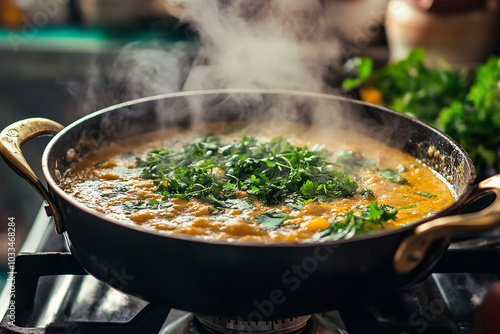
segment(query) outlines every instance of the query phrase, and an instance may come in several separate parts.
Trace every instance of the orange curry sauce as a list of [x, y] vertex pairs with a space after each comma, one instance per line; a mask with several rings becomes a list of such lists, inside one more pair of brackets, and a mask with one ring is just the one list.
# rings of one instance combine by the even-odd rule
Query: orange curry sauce
[[[330, 152], [356, 151], [376, 161], [377, 167], [395, 169], [402, 165], [406, 170], [400, 174], [409, 181], [406, 185], [393, 183], [365, 168], [360, 168], [352, 178], [359, 186], [357, 194], [352, 197], [334, 199], [330, 202], [309, 201], [299, 210], [286, 205], [266, 206], [254, 199], [255, 210], [240, 211], [226, 208], [218, 215], [213, 215], [214, 207], [197, 199], [168, 199], [169, 206], [146, 207], [139, 210], [130, 210], [123, 204], [128, 201], [140, 201], [147, 203], [153, 199], [159, 202], [168, 200], [155, 191], [156, 187], [151, 179], [144, 179], [139, 176], [144, 167], [138, 167], [136, 157], [147, 160], [147, 152], [154, 148], [167, 146], [174, 141], [186, 142], [199, 136], [219, 132], [219, 126], [215, 125], [200, 130], [171, 129], [116, 143], [82, 158], [66, 172], [60, 183], [63, 190], [88, 207], [120, 221], [137, 224], [170, 233], [177, 233], [209, 239], [267, 242], [309, 242], [314, 235], [330, 226], [329, 219], [344, 214], [360, 205], [368, 205], [372, 201], [398, 208], [413, 206], [399, 211], [395, 221], [389, 219], [384, 228], [393, 229], [419, 220], [442, 210], [453, 203], [455, 199], [448, 185], [429, 168], [412, 157], [366, 137], [344, 133], [332, 134], [329, 129], [288, 124], [280, 129], [241, 128], [240, 126], [216, 135], [229, 140], [239, 140], [246, 133], [258, 138], [270, 139], [281, 134], [293, 145], [311, 147], [317, 143], [324, 145]], [[285, 220], [282, 227], [272, 230], [266, 230], [252, 218], [266, 212], [286, 212], [290, 218]], [[359, 194], [362, 188], [370, 188], [375, 194], [364, 197]], [[237, 198], [249, 197], [247, 193], [238, 190]], [[431, 198], [419, 195], [423, 191], [437, 196]]]

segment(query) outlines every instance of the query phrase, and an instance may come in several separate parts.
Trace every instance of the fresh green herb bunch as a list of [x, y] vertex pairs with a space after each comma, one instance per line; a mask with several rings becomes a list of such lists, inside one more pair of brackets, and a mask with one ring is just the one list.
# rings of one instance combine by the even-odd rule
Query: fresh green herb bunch
[[349, 67], [357, 73], [358, 77], [346, 79], [342, 85], [345, 90], [355, 89], [363, 85], [373, 87], [380, 91], [384, 105], [395, 110], [408, 114], [429, 123], [448, 134], [457, 141], [467, 150], [478, 169], [485, 167], [495, 167], [500, 170], [500, 133], [498, 129], [500, 125], [500, 57], [492, 57], [483, 65], [477, 69], [475, 76], [466, 76], [464, 72], [460, 73], [455, 73], [448, 69], [433, 69], [424, 65], [425, 53], [423, 49], [417, 49], [410, 52], [407, 58], [374, 71], [371, 58], [356, 58], [350, 61]]
[[498, 152], [500, 148], [500, 99], [500, 57], [492, 57], [485, 64], [477, 69], [475, 81], [471, 86], [465, 99], [455, 101], [450, 105], [442, 110], [436, 122], [436, 126], [443, 130], [459, 142], [469, 153], [479, 169], [482, 166], [493, 166], [500, 167]]
[[354, 89], [367, 81], [382, 93], [383, 104], [394, 110], [402, 112], [430, 123], [435, 121], [443, 107], [448, 106], [455, 100], [462, 100], [466, 94], [467, 81], [465, 76], [458, 75], [447, 69], [435, 69], [427, 67], [424, 63], [425, 59], [425, 51], [421, 49], [415, 49], [409, 53], [406, 59], [394, 63], [375, 71], [372, 70], [372, 61], [368, 58], [358, 58], [353, 64], [357, 73], [359, 73], [359, 79], [350, 79], [344, 82], [344, 89]]
[[169, 198], [175, 197], [187, 199], [193, 197], [199, 198], [217, 207], [228, 207], [228, 200], [234, 199], [236, 190], [245, 191], [268, 205], [277, 205], [286, 197], [295, 197], [298, 201], [317, 200], [330, 200], [334, 198], [354, 196], [358, 187], [357, 183], [350, 178], [345, 170], [334, 165], [327, 159], [332, 154], [317, 144], [311, 148], [294, 146], [280, 136], [265, 142], [252, 137], [245, 137], [239, 141], [227, 142], [213, 136], [197, 139], [183, 146], [180, 150], [171, 149], [155, 149], [149, 153], [149, 159], [140, 177], [153, 179], [158, 192]]

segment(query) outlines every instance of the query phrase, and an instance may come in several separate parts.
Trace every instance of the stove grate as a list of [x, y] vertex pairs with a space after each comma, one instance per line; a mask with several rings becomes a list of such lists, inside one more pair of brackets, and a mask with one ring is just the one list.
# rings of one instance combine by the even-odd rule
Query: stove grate
[[8, 316], [4, 317], [0, 326], [0, 334], [53, 334], [68, 333], [91, 334], [125, 334], [148, 333], [158, 333], [162, 327], [171, 309], [161, 305], [148, 304], [128, 322], [88, 322], [78, 321], [56, 322], [48, 324], [45, 328], [38, 328], [18, 326], [18, 324], [29, 318], [33, 311], [37, 286], [40, 277], [52, 275], [86, 275], [86, 273], [69, 252], [46, 252], [48, 253], [20, 254], [16, 257], [15, 267], [16, 297], [10, 301], [15, 307], [15, 318], [13, 327]]

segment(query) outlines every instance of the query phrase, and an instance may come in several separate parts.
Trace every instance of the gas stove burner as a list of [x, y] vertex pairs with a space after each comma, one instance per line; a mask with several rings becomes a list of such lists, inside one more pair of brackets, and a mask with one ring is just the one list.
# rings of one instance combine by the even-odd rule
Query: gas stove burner
[[309, 315], [271, 321], [249, 321], [235, 320], [222, 317], [198, 315], [195, 315], [195, 317], [203, 327], [207, 331], [214, 334], [223, 333], [254, 333], [265, 334], [270, 333], [277, 334], [300, 333], [308, 333], [314, 331], [314, 318]]

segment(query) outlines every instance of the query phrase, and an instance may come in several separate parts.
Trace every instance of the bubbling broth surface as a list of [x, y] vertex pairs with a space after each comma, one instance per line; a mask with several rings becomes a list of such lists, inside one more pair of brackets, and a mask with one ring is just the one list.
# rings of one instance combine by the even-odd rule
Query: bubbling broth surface
[[[293, 124], [271, 129], [261, 125], [232, 125], [212, 124], [188, 129], [174, 128], [119, 142], [85, 156], [66, 172], [60, 183], [62, 189], [89, 208], [99, 211], [112, 218], [174, 234], [194, 235], [201, 239], [262, 242], [305, 242], [348, 238], [365, 232], [394, 229], [412, 223], [441, 211], [456, 201], [449, 187], [429, 168], [408, 155], [388, 147], [372, 139], [351, 133], [332, 133], [331, 129]], [[167, 158], [192, 143], [209, 148], [193, 154], [199, 158], [185, 168], [195, 168], [212, 161], [216, 153], [224, 154], [236, 144], [241, 145], [244, 136], [255, 138], [255, 148], [250, 148], [249, 152], [255, 152], [259, 146], [280, 141], [280, 147], [288, 147], [287, 141], [296, 151], [305, 152], [311, 156], [303, 158], [306, 164], [312, 164], [323, 158], [329, 162], [313, 169], [320, 178], [310, 179], [311, 171], [303, 167], [292, 169], [289, 165], [293, 159], [284, 151], [259, 158], [270, 183], [273, 179], [270, 170], [286, 174], [293, 169], [298, 186], [280, 183], [275, 188], [284, 188], [283, 196], [274, 198], [272, 203], [263, 199], [266, 191], [261, 171], [257, 170], [247, 179], [236, 180], [234, 167], [227, 167], [231, 159], [242, 165], [256, 162], [246, 155], [233, 154], [206, 169], [221, 188], [221, 197], [210, 187], [211, 193], [215, 194], [215, 200], [206, 193], [207, 186], [194, 183], [187, 194], [179, 194], [172, 190], [176, 181], [181, 188], [185, 185], [179, 175], [180, 171], [159, 173]], [[337, 168], [336, 177], [340, 186], [331, 187], [331, 180], [320, 175], [332, 175]], [[155, 166], [153, 160], [161, 156], [160, 162]], [[187, 183], [192, 174], [183, 174]]]

